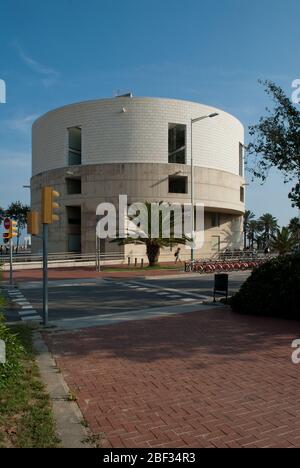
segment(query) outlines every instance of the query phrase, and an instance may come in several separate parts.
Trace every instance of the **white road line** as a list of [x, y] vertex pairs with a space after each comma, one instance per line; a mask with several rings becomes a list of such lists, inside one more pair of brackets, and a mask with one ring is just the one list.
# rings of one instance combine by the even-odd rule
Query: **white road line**
[[22, 317], [22, 321], [41, 321], [41, 317], [37, 315], [33, 316]]
[[[194, 297], [199, 300], [211, 300], [211, 296], [194, 293], [186, 291], [178, 291], [178, 289], [172, 288], [163, 287], [156, 285], [155, 288], [159, 289], [159, 290], [175, 294], [180, 294], [181, 296], [185, 296]], [[148, 283], [144, 283], [141, 285], [148, 287], [152, 289], [153, 285]], [[140, 283], [135, 283], [140, 285], [142, 284]]]
[[20, 311], [18, 312], [20, 316], [33, 316], [35, 314], [39, 315], [38, 314], [36, 310], [31, 310], [29, 311]]
[[33, 309], [33, 306], [29, 305], [25, 305], [21, 307], [23, 308], [21, 309], [26, 310]]

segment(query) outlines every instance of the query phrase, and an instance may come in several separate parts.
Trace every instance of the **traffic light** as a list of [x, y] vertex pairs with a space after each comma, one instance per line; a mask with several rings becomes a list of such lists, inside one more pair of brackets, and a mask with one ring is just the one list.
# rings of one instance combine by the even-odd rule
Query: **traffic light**
[[32, 235], [38, 235], [39, 233], [39, 212], [35, 211], [30, 211], [27, 216], [27, 232]]
[[42, 223], [45, 224], [51, 224], [55, 221], [59, 221], [59, 216], [56, 214], [52, 211], [59, 208], [59, 204], [55, 202], [55, 199], [61, 195], [51, 187], [47, 186], [43, 188], [42, 195]]
[[17, 222], [13, 220], [11, 220], [11, 222], [9, 230], [9, 234], [10, 238], [17, 237], [18, 235], [18, 231]]
[[3, 239], [5, 244], [9, 242], [10, 238], [10, 236], [9, 232], [4, 232], [3, 235]]

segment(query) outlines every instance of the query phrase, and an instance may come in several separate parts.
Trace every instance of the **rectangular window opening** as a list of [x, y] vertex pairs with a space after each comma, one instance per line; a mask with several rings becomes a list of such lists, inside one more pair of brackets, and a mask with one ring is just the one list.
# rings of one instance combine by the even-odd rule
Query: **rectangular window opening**
[[220, 226], [220, 214], [218, 213], [211, 213], [211, 227], [215, 228], [219, 228]]
[[80, 253], [81, 251], [81, 206], [66, 206], [67, 224], [67, 243], [68, 241], [67, 247], [69, 252]]
[[243, 204], [245, 201], [245, 191], [244, 187], [240, 187], [240, 200]]
[[67, 194], [70, 195], [76, 194], [80, 194], [82, 193], [82, 189], [81, 178], [67, 178], [66, 180], [66, 184]]
[[168, 162], [171, 163], [182, 164], [186, 164], [186, 125], [178, 124], [169, 124], [168, 139]]
[[169, 176], [169, 193], [180, 194], [187, 194], [188, 192], [188, 178], [184, 176]]
[[73, 127], [68, 129], [68, 164], [71, 166], [77, 165], [81, 165], [82, 157], [82, 143], [81, 128], [77, 127]]

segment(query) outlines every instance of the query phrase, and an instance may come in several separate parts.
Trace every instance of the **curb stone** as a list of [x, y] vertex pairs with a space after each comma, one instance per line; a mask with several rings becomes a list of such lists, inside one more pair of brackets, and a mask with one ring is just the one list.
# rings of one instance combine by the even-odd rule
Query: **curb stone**
[[33, 330], [33, 343], [34, 347], [37, 352], [36, 360], [42, 380], [50, 397], [52, 405], [54, 417], [56, 423], [57, 435], [60, 440], [60, 448], [93, 448], [89, 442], [91, 435], [87, 428], [83, 424], [84, 418], [76, 402], [67, 400], [70, 393], [69, 388], [62, 375], [59, 371], [54, 360], [49, 351], [39, 331]]

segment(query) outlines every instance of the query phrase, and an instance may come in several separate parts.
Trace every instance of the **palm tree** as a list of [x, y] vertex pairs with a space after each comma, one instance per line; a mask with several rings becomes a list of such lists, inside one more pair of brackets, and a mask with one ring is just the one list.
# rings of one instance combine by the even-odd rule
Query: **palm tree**
[[299, 239], [300, 235], [300, 221], [298, 217], [295, 217], [290, 220], [289, 227], [288, 227], [290, 231], [295, 237], [297, 239]]
[[271, 242], [270, 244], [273, 249], [281, 255], [285, 255], [291, 252], [296, 245], [297, 241], [293, 234], [291, 232], [288, 227], [283, 227], [281, 230], [279, 229], [276, 230], [276, 234], [271, 236]]
[[[146, 246], [146, 252], [149, 263], [149, 267], [154, 267], [158, 265], [161, 249], [165, 247], [170, 247], [178, 245], [184, 245], [191, 241], [191, 239], [184, 235], [180, 238], [175, 238], [171, 231], [174, 230], [174, 218], [167, 216], [164, 219], [161, 214], [159, 218], [159, 237], [152, 237], [152, 218], [151, 203], [147, 202], [145, 204], [148, 223], [148, 234], [146, 235], [135, 223], [135, 216], [128, 216], [129, 224], [127, 232], [128, 237], [124, 238], [117, 238], [110, 241], [120, 245], [137, 244]], [[162, 236], [163, 228], [167, 223], [169, 224], [171, 233], [170, 237], [166, 238]], [[132, 237], [134, 233], [136, 237]]]
[[262, 230], [261, 224], [256, 220], [252, 220], [249, 222], [248, 231], [248, 238], [250, 246], [253, 250], [254, 246], [254, 242], [258, 242], [256, 243], [259, 244], [259, 235], [261, 232], [261, 228]]
[[255, 219], [255, 215], [252, 211], [248, 210], [246, 210], [244, 216], [244, 220], [243, 224], [244, 228], [244, 249], [248, 248], [247, 247], [247, 238], [249, 238], [249, 228], [251, 221], [253, 221]]
[[262, 230], [262, 237], [264, 244], [265, 247], [268, 247], [270, 243], [270, 239], [278, 227], [278, 220], [269, 213], [266, 213], [259, 218], [259, 222], [261, 226]]

